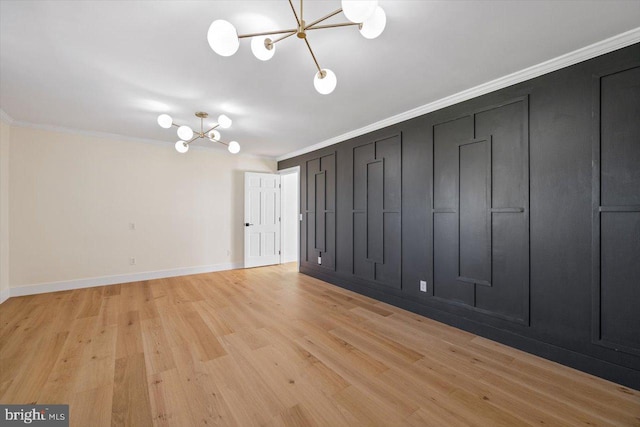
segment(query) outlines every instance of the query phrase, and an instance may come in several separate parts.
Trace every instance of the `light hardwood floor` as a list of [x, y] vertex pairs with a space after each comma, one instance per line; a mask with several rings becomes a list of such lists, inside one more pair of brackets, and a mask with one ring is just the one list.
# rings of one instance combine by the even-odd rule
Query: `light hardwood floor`
[[71, 426], [186, 426], [197, 425], [342, 426], [373, 425], [395, 426], [640, 425], [640, 392], [589, 375], [519, 351], [297, 273], [295, 264], [206, 274], [14, 298], [0, 305], [0, 403], [70, 403]]

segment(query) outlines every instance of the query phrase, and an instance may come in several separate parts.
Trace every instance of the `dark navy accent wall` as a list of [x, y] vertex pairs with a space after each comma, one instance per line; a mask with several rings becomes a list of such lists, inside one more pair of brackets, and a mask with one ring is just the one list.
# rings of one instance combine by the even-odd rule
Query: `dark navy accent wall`
[[[640, 43], [585, 62], [313, 152], [279, 162], [279, 169], [301, 166], [301, 272], [452, 325], [640, 390]], [[427, 292], [420, 292], [420, 281], [427, 281]]]

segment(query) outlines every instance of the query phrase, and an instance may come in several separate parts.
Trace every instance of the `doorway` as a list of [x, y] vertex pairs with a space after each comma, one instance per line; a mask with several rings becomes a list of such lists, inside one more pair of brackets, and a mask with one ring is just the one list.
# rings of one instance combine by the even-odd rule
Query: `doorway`
[[299, 226], [300, 222], [299, 205], [299, 167], [281, 171], [277, 174], [245, 172], [244, 237], [244, 267], [248, 268], [277, 264], [299, 262]]
[[279, 171], [281, 178], [281, 242], [281, 258], [280, 263], [298, 262], [299, 260], [300, 203], [299, 198], [299, 167], [295, 167]]

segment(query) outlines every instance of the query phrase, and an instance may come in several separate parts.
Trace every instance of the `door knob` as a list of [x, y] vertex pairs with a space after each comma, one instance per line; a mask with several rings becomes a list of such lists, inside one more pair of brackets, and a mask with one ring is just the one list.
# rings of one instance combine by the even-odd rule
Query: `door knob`
[[245, 223], [246, 228], [247, 227], [255, 224]]

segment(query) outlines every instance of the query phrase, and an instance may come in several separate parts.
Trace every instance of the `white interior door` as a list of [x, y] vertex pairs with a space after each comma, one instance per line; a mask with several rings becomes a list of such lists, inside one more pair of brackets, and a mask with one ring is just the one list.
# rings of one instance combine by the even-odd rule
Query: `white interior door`
[[244, 239], [245, 249], [244, 264], [245, 268], [275, 264], [280, 263], [280, 175], [274, 174], [246, 172], [245, 177]]

